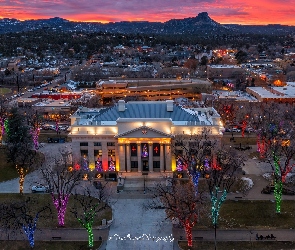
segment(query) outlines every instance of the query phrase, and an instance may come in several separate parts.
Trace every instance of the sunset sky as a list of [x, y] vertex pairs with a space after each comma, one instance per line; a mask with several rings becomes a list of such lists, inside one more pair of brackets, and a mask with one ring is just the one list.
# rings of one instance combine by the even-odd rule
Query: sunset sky
[[94, 21], [105, 22], [128, 21], [158, 21], [163, 22], [172, 19], [180, 19], [188, 17], [195, 17], [201, 12], [208, 12], [209, 16], [216, 21], [222, 24], [232, 23], [243, 24], [280, 24], [295, 25], [295, 0], [249, 0], [245, 1], [231, 0], [132, 0], [68, 0], [0, 0], [0, 18], [16, 18], [21, 20], [59, 17], [74, 21]]

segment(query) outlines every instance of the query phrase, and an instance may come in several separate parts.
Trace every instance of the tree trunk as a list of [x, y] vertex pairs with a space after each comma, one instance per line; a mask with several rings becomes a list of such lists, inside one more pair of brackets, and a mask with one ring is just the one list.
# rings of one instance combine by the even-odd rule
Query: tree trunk
[[192, 247], [193, 246], [192, 235], [192, 227], [189, 221], [185, 223], [185, 230], [186, 236], [188, 243], [188, 247]]
[[281, 207], [282, 191], [282, 181], [280, 180], [276, 181], [275, 182], [275, 187], [274, 194], [276, 202], [276, 213], [281, 213]]
[[93, 233], [92, 226], [88, 225], [90, 226], [87, 226], [88, 238], [88, 245], [89, 247], [93, 247], [94, 243], [94, 238]]
[[52, 195], [52, 199], [55, 206], [57, 210], [58, 216], [58, 224], [60, 227], [64, 227], [65, 224], [64, 219], [65, 221], [65, 216], [68, 200], [70, 195], [67, 194], [63, 196], [64, 195], [60, 194], [59, 193], [58, 198], [55, 198], [53, 194]]

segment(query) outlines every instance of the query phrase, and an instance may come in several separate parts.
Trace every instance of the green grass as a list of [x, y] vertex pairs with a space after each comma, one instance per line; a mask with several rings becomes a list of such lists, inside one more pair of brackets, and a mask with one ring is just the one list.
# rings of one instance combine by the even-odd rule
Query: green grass
[[[220, 250], [274, 250], [280, 250], [295, 249], [295, 242], [283, 241], [257, 241], [253, 240], [255, 241], [241, 242], [243, 241], [221, 242], [217, 242], [217, 249]], [[187, 241], [180, 241], [179, 244], [180, 248], [184, 250], [214, 250], [214, 242], [202, 241], [197, 241], [193, 242], [193, 247], [187, 247]]]
[[1, 158], [0, 165], [0, 182], [10, 180], [18, 177], [18, 174], [13, 164], [12, 163], [8, 163], [7, 160], [5, 149], [5, 147], [1, 146], [0, 147], [0, 160]]
[[0, 95], [4, 95], [12, 92], [12, 90], [8, 88], [0, 88]]
[[[228, 200], [223, 203], [220, 210], [220, 214], [218, 222], [218, 228], [222, 229], [237, 228], [243, 228], [270, 229], [268, 228], [284, 229], [295, 228], [295, 201], [291, 200], [283, 200], [282, 203], [281, 211], [280, 215], [275, 212], [275, 208], [276, 204], [270, 200], [256, 201], [239, 200], [239, 201]], [[212, 228], [211, 221], [208, 214], [201, 216], [200, 221], [194, 228]], [[210, 207], [210, 204], [207, 206]]]
[[[83, 242], [79, 241], [78, 242], [70, 241], [35, 241], [35, 245], [34, 249], [37, 250], [81, 250], [90, 249], [89, 247], [88, 249], [88, 243], [87, 241]], [[27, 241], [0, 241], [1, 246], [1, 250], [25, 250], [30, 249], [29, 242]], [[94, 241], [94, 246], [92, 249], [98, 249], [100, 246], [102, 242], [100, 241]]]
[[249, 145], [256, 145], [257, 141], [257, 140], [256, 136], [252, 136], [251, 134], [251, 137], [245, 133], [245, 136], [243, 137], [238, 137], [234, 135], [234, 142], [230, 141], [231, 136], [223, 136], [221, 140], [221, 143], [225, 145], [239, 146], [241, 142], [242, 146]]
[[[41, 208], [49, 204], [51, 211], [47, 210], [41, 214], [37, 224], [37, 228], [54, 228], [58, 225], [57, 220], [57, 215], [56, 210], [52, 202], [50, 194], [39, 194], [26, 194], [22, 195], [18, 194], [9, 194], [9, 196], [6, 194], [0, 194], [0, 203], [9, 203], [23, 200], [29, 197], [32, 199], [32, 215], [36, 214], [37, 211]], [[74, 201], [73, 196], [71, 196], [68, 203], [65, 220], [65, 228], [83, 228], [75, 217], [73, 213], [71, 213], [71, 208], [73, 208], [75, 200]], [[97, 226], [101, 225], [101, 220], [103, 219], [112, 220], [112, 213], [111, 208], [104, 210], [96, 215], [93, 226]], [[79, 209], [80, 214], [83, 212]]]

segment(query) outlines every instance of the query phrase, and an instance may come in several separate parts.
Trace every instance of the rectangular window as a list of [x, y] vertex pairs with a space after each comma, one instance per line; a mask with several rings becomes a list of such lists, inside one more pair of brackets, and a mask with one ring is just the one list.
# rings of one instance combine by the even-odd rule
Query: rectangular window
[[88, 146], [88, 142], [80, 142], [80, 146]]
[[101, 146], [101, 142], [94, 142], [94, 146]]
[[94, 155], [95, 159], [101, 159], [102, 154], [102, 150], [94, 150]]
[[153, 156], [160, 156], [160, 144], [158, 143], [153, 143]]
[[88, 150], [82, 150], [80, 151], [81, 153], [82, 158], [83, 157], [87, 157], [88, 155]]
[[137, 144], [135, 143], [131, 143], [130, 146], [131, 156], [137, 156]]
[[115, 157], [115, 150], [110, 150], [109, 148], [108, 152], [108, 156], [111, 157]]
[[138, 161], [131, 161], [131, 168], [138, 168]]
[[160, 161], [153, 161], [153, 168], [160, 168]]
[[107, 146], [115, 146], [115, 142], [107, 142]]

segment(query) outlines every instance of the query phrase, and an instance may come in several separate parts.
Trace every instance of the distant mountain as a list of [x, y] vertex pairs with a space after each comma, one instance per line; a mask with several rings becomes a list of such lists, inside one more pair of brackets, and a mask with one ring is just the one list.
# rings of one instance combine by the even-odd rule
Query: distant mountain
[[93, 32], [127, 33], [158, 34], [196, 34], [200, 35], [219, 34], [217, 35], [230, 33], [231, 34], [247, 33], [264, 34], [295, 34], [295, 26], [277, 25], [243, 25], [231, 24], [223, 25], [210, 18], [207, 12], [201, 12], [196, 17], [192, 17], [181, 19], [172, 19], [164, 23], [143, 21], [134, 21], [130, 22], [126, 21], [103, 24], [98, 22], [73, 22], [62, 18], [56, 17], [48, 19], [28, 20], [22, 21], [15, 19], [7, 19], [9, 18], [0, 19], [0, 33], [30, 31], [40, 29], [48, 29], [74, 32], [78, 31]]

